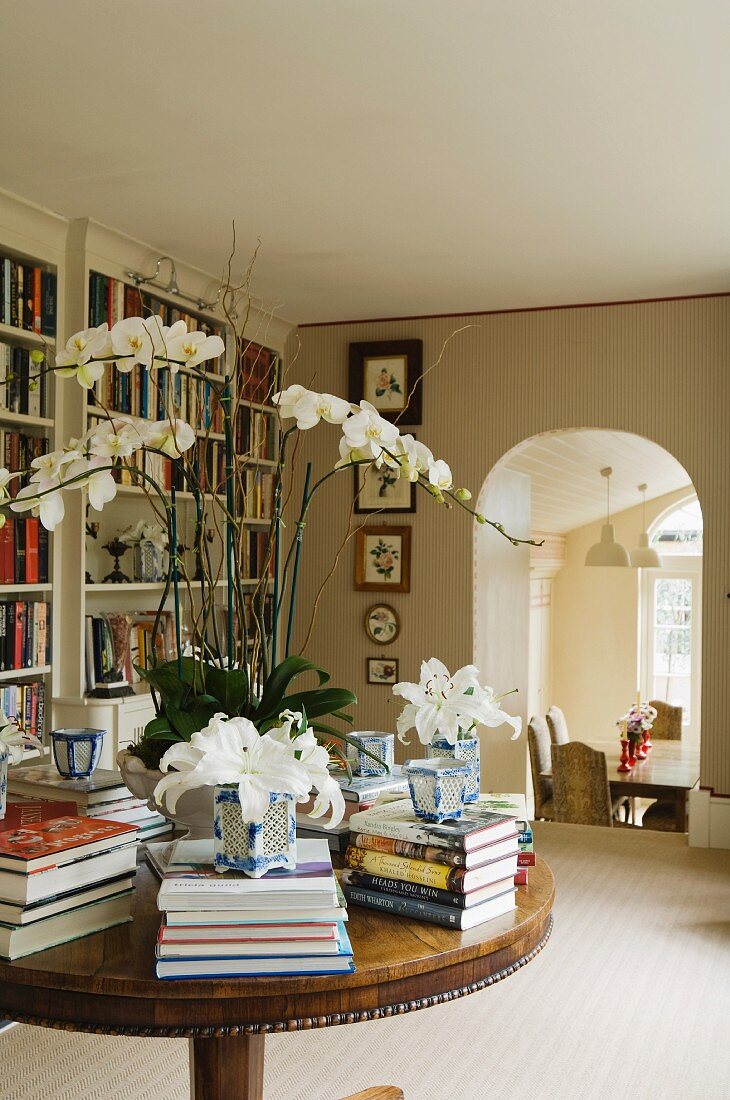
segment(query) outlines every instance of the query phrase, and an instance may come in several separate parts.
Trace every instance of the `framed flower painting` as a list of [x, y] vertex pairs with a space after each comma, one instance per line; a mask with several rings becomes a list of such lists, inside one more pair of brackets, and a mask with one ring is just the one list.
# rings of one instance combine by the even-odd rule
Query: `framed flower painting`
[[354, 465], [355, 493], [355, 514], [382, 513], [414, 513], [416, 509], [416, 484], [404, 477], [398, 477], [397, 472], [384, 464], [378, 469], [374, 464], [366, 465]]
[[360, 527], [356, 533], [355, 588], [361, 591], [385, 591], [410, 592], [410, 570], [411, 528], [407, 526], [368, 526]]
[[398, 682], [398, 660], [386, 658], [367, 658], [367, 680], [369, 684], [394, 684]]
[[365, 630], [371, 641], [380, 645], [388, 645], [394, 642], [400, 633], [400, 622], [398, 614], [392, 606], [384, 603], [377, 603], [368, 608], [364, 619]]
[[422, 371], [423, 353], [421, 340], [400, 340], [349, 344], [349, 399], [356, 404], [365, 399], [385, 418], [406, 425], [420, 424], [422, 420]]

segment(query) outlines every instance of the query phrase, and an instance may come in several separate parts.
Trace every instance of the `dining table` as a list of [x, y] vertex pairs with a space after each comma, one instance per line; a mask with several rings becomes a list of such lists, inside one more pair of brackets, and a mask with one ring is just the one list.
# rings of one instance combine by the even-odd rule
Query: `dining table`
[[[612, 800], [630, 798], [633, 818], [634, 799], [638, 797], [654, 799], [672, 803], [674, 807], [675, 832], [688, 832], [688, 792], [699, 783], [700, 771], [700, 748], [681, 740], [654, 740], [645, 760], [637, 760], [630, 772], [618, 772], [621, 755], [621, 744], [618, 737], [601, 739], [584, 739], [584, 743], [605, 754]], [[551, 777], [552, 772], [540, 773]]]

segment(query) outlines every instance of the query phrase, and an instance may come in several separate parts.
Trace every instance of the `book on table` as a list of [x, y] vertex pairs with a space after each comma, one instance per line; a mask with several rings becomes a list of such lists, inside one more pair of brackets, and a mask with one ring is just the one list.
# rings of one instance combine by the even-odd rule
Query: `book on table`
[[[408, 881], [460, 893], [466, 893], [504, 877], [509, 874], [513, 876], [517, 868], [517, 844], [515, 833], [513, 838], [499, 843], [493, 847], [500, 849], [499, 855], [493, 860], [471, 869], [424, 861], [350, 846], [347, 851], [345, 861], [348, 867], [389, 878]], [[512, 844], [506, 851], [501, 850], [504, 846]]]
[[229, 870], [219, 874], [213, 866], [213, 840], [177, 842], [169, 855], [157, 902], [165, 914], [158, 939], [156, 973], [161, 978], [341, 973], [353, 970], [352, 951], [341, 915], [344, 899], [336, 883], [326, 840], [310, 839], [299, 841], [297, 866], [294, 870], [276, 869], [257, 879]]
[[67, 815], [26, 825], [0, 833], [0, 871], [30, 875], [60, 867], [100, 853], [105, 853], [137, 839], [137, 828], [133, 825], [71, 815]]
[[78, 909], [91, 903], [118, 894], [128, 892], [134, 885], [135, 872], [132, 870], [120, 875], [38, 900], [28, 904], [0, 900], [0, 923], [9, 926], [24, 926], [57, 914]]
[[381, 913], [421, 920], [462, 931], [467, 930], [514, 911], [516, 907], [514, 883], [510, 880], [508, 888], [502, 893], [468, 909], [461, 909], [413, 898], [401, 897], [343, 882], [343, 889], [348, 902], [377, 910]]
[[380, 836], [466, 852], [507, 837], [517, 837], [515, 818], [509, 815], [497, 813], [481, 808], [479, 802], [465, 806], [462, 817], [438, 823], [427, 822], [416, 815], [410, 798], [379, 804], [350, 817], [350, 827], [353, 832]]
[[12, 960], [124, 923], [132, 919], [131, 908], [133, 889], [128, 888], [110, 896], [91, 901], [84, 905], [50, 915], [26, 925], [10, 925], [0, 922], [0, 957]]
[[432, 903], [447, 907], [463, 909], [471, 908], [505, 892], [514, 884], [511, 868], [513, 864], [505, 863], [495, 880], [465, 893], [461, 893], [435, 887], [429, 885], [391, 878], [347, 867], [340, 874], [341, 887], [359, 887], [393, 895], [397, 897]]
[[89, 778], [66, 779], [59, 775], [54, 764], [33, 765], [19, 769], [11, 769], [8, 774], [8, 792], [22, 796], [40, 799], [57, 799], [61, 797], [75, 801], [82, 812], [101, 803], [117, 802], [134, 797], [122, 781], [121, 773], [115, 770], [97, 768]]

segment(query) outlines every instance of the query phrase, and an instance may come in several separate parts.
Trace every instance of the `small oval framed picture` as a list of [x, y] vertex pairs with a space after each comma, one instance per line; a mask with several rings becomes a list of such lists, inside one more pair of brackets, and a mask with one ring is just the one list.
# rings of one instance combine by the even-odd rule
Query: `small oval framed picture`
[[398, 614], [393, 607], [384, 603], [378, 603], [371, 606], [366, 613], [364, 623], [366, 632], [371, 641], [380, 645], [389, 645], [396, 640], [400, 632], [400, 622]]

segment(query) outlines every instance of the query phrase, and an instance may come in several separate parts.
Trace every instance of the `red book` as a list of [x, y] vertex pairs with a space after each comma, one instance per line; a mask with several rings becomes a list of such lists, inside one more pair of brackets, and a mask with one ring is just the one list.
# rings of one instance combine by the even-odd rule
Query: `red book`
[[516, 886], [528, 886], [528, 871], [527, 867], [518, 867], [517, 871], [514, 877], [514, 882]]
[[2, 579], [0, 583], [7, 584], [15, 584], [14, 569], [14, 561], [15, 521], [12, 517], [8, 515], [5, 525], [0, 531], [0, 575]]
[[14, 669], [20, 669], [24, 667], [25, 663], [24, 643], [26, 632], [27, 610], [27, 604], [23, 601], [16, 601], [15, 608], [15, 621], [13, 645], [13, 662], [11, 667]]
[[0, 819], [0, 834], [13, 830], [21, 828], [66, 816], [75, 816], [77, 812], [77, 804], [73, 801], [43, 801], [18, 798], [8, 802], [4, 819]]
[[40, 268], [36, 267], [33, 271], [32, 301], [33, 303], [32, 313], [33, 319], [33, 331], [41, 333], [41, 303], [42, 299], [41, 286], [42, 273]]
[[109, 851], [135, 840], [137, 836], [137, 826], [100, 819], [92, 819], [69, 814], [0, 833], [0, 869], [31, 875], [56, 868], [94, 854]]
[[536, 857], [534, 852], [524, 852], [520, 851], [518, 854], [518, 860], [517, 862], [518, 868], [523, 867], [530, 867], [535, 866]]
[[26, 518], [25, 523], [26, 551], [25, 563], [26, 575], [26, 583], [31, 584], [37, 584], [39, 581], [39, 564], [38, 549], [39, 527], [39, 519], [31, 516]]

